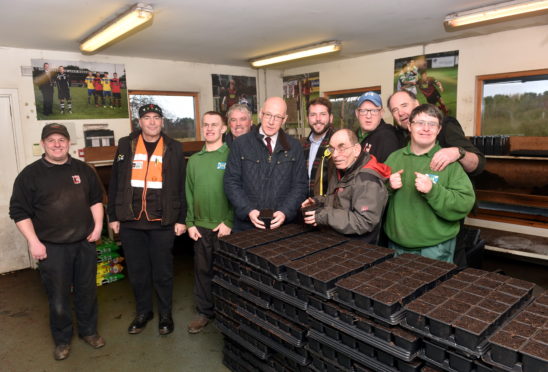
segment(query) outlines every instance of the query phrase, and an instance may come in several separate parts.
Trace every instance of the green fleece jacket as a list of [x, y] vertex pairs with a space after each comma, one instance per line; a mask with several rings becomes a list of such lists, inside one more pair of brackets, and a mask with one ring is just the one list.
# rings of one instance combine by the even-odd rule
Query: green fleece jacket
[[[475, 198], [473, 187], [467, 175], [460, 164], [456, 162], [449, 165], [441, 172], [435, 172], [430, 169], [430, 163], [434, 154], [442, 148], [437, 143], [428, 153], [421, 155], [416, 155], [411, 152], [409, 145], [392, 153], [385, 162], [390, 166], [393, 173], [403, 169], [402, 178], [402, 188], [391, 191], [384, 228], [387, 235], [393, 242], [410, 249], [428, 247], [441, 243], [455, 237], [459, 233], [460, 222], [473, 208]], [[424, 194], [415, 189], [415, 172], [426, 174], [433, 180], [433, 186], [429, 193]]]
[[188, 227], [197, 226], [209, 229], [213, 229], [222, 222], [232, 229], [233, 223], [233, 211], [225, 194], [223, 186], [223, 181], [229, 150], [225, 143], [218, 150], [209, 152], [204, 148], [199, 152], [191, 156], [187, 164], [186, 177], [186, 198], [188, 206], [187, 212], [186, 223]]

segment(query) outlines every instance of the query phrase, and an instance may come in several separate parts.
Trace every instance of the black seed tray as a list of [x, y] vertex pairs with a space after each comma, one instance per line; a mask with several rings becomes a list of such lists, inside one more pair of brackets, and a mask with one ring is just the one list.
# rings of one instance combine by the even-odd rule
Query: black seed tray
[[214, 265], [221, 268], [226, 271], [238, 276], [240, 275], [240, 261], [232, 257], [219, 252], [215, 252], [213, 256], [214, 260]]
[[395, 325], [402, 321], [405, 316], [405, 310], [403, 306], [433, 287], [438, 283], [447, 279], [456, 272], [456, 265], [443, 262], [412, 254], [405, 254], [386, 260], [365, 270], [336, 282], [337, 291], [335, 299], [361, 313], [381, 320], [391, 325]]
[[265, 360], [269, 357], [268, 348], [264, 347], [265, 348], [260, 348], [254, 345], [224, 324], [221, 320], [216, 320], [215, 323], [220, 332], [249, 351], [260, 359]]
[[324, 250], [295, 261], [290, 262], [286, 266], [287, 275], [286, 276], [287, 281], [322, 297], [328, 299], [332, 298], [335, 290], [335, 282], [340, 279], [347, 277], [394, 256], [393, 250], [372, 245], [354, 240]]
[[523, 367], [521, 362], [518, 362], [514, 363], [512, 367], [509, 367], [508, 365], [494, 361], [492, 357], [492, 354], [493, 350], [490, 350], [483, 355], [482, 356], [482, 360], [488, 364], [494, 367], [498, 370], [510, 372], [523, 372]]
[[241, 307], [237, 307], [236, 311], [239, 315], [244, 317], [249, 321], [262, 328], [274, 334], [281, 339], [294, 346], [301, 347], [305, 341], [306, 330], [297, 325], [289, 324], [290, 322], [277, 319], [270, 314], [266, 313], [260, 314], [252, 313]]
[[273, 276], [276, 280], [282, 280], [285, 278], [286, 266], [290, 262], [307, 256], [330, 247], [338, 245], [348, 240], [348, 238], [331, 232], [316, 232], [312, 233], [307, 233], [296, 236], [292, 238], [267, 244], [247, 250], [246, 255], [246, 259], [249, 264], [254, 267]]
[[245, 283], [259, 290], [264, 292], [273, 297], [283, 301], [292, 305], [302, 310], [306, 310], [307, 306], [307, 302], [300, 299], [287, 293], [291, 285], [286, 283], [280, 282], [282, 290], [275, 289], [275, 288], [267, 285], [262, 282], [257, 280], [250, 276], [246, 276], [251, 272], [249, 271], [245, 271], [240, 278], [241, 282]]
[[[308, 368], [313, 371], [322, 372], [345, 371], [352, 371], [352, 363], [351, 359], [344, 355], [334, 351], [334, 359], [329, 359], [325, 358], [321, 352], [321, 348], [316, 351], [312, 351], [309, 345], [305, 346], [308, 351], [312, 359], [312, 361]], [[338, 362], [340, 360], [342, 364]]]
[[273, 298], [271, 310], [281, 316], [305, 327], [309, 325], [309, 318], [305, 310], [302, 310], [290, 304], [275, 298]]
[[258, 297], [247, 291], [245, 291], [239, 286], [237, 286], [232, 283], [226, 281], [220, 277], [218, 276], [213, 278], [212, 283], [216, 284], [236, 295], [247, 300], [256, 304], [266, 309], [270, 308], [270, 302], [264, 298]]
[[332, 317], [324, 312], [311, 307], [309, 307], [306, 312], [313, 318], [331, 326], [343, 333], [349, 335], [391, 355], [408, 362], [413, 360], [418, 356], [420, 349], [420, 338], [415, 338], [414, 342], [406, 343], [407, 348], [401, 347], [404, 345], [401, 341], [396, 343], [394, 335], [390, 339], [390, 331], [388, 340], [375, 336], [375, 329], [386, 329], [386, 328], [379, 325], [377, 328], [371, 323], [370, 324], [372, 332], [366, 332], [355, 325], [343, 321], [339, 318]]
[[[379, 354], [384, 352], [370, 348], [373, 351], [372, 356], [362, 352], [361, 348], [354, 349], [342, 343], [312, 329], [308, 334], [309, 339], [313, 339], [324, 345], [326, 345], [338, 352], [347, 356], [354, 361], [364, 365], [366, 367], [378, 372], [395, 372], [403, 371], [416, 372], [420, 371], [420, 363], [408, 363], [401, 361], [395, 362], [394, 360], [395, 366], [390, 366], [382, 363], [378, 360]], [[382, 354], [380, 359], [383, 359]]]
[[237, 306], [232, 302], [228, 301], [216, 295], [214, 295], [215, 310], [216, 314], [220, 314], [223, 317], [227, 319], [227, 322], [230, 321], [236, 324], [239, 322], [240, 317], [235, 311]]
[[303, 372], [309, 372], [308, 366], [303, 366], [291, 359], [279, 353], [274, 353], [274, 354], [271, 360], [272, 364], [276, 371], [282, 371]]
[[252, 337], [276, 351], [282, 354], [288, 358], [294, 361], [303, 366], [309, 365], [310, 361], [308, 354], [305, 349], [298, 350], [298, 349], [289, 345], [281, 340], [269, 336], [264, 334], [259, 330], [255, 328], [247, 322], [246, 323], [245, 319], [241, 326], [242, 331], [243, 331]]
[[229, 338], [225, 336], [224, 339], [223, 357], [223, 362], [227, 367], [233, 371], [253, 371], [257, 370], [267, 372], [276, 372], [276, 369], [269, 365], [270, 360], [265, 361], [258, 358], [253, 354]]
[[435, 366], [445, 371], [452, 372], [485, 372], [494, 371], [491, 367], [481, 363], [476, 360], [468, 358], [458, 353], [446, 349], [443, 361], [440, 361], [437, 357], [436, 359], [432, 358], [428, 355], [429, 346], [426, 346], [425, 352], [420, 354], [419, 357], [426, 362]]
[[290, 224], [288, 225], [284, 225], [278, 229], [270, 230], [251, 229], [231, 234], [220, 239], [220, 250], [224, 253], [245, 262], [246, 260], [245, 253], [248, 249], [280, 240], [289, 238], [311, 230], [308, 227], [295, 224]]

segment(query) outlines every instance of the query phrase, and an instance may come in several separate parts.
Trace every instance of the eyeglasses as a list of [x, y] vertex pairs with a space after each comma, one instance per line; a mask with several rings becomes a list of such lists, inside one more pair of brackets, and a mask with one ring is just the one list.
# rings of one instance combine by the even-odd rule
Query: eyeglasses
[[379, 114], [381, 110], [379, 109], [359, 109], [357, 110], [359, 115], [362, 116], [370, 115], [374, 116]]
[[344, 147], [341, 145], [337, 147], [328, 146], [327, 149], [331, 154], [334, 154], [337, 150], [339, 153], [344, 152], [349, 149], [353, 147], [355, 145], [350, 145], [346, 147]]
[[262, 119], [266, 121], [270, 121], [272, 118], [275, 123], [279, 123], [282, 122], [285, 118], [285, 116], [275, 115], [274, 115], [270, 113], [263, 113], [262, 115]]
[[411, 124], [414, 125], [418, 126], [423, 128], [427, 126], [430, 128], [435, 128], [439, 126], [439, 124], [438, 122], [430, 121], [419, 120], [417, 121], [412, 121]]

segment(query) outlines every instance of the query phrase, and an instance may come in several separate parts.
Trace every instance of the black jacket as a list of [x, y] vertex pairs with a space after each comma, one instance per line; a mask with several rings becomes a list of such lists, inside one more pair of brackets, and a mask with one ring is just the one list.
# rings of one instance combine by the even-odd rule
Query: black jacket
[[249, 212], [253, 210], [270, 209], [283, 212], [286, 217], [286, 223], [291, 222], [296, 216], [301, 204], [305, 199], [307, 195], [308, 180], [302, 147], [298, 141], [285, 134], [283, 130], [279, 131], [278, 138], [272, 156], [270, 156], [258, 129], [236, 138], [232, 144], [225, 173], [224, 182], [225, 192], [235, 211], [234, 230], [238, 231], [253, 228], [248, 216]]
[[381, 121], [377, 128], [369, 133], [361, 143], [363, 149], [376, 157], [379, 162], [383, 163], [391, 153], [400, 148], [400, 141], [396, 133], [395, 127], [387, 123], [386, 124], [382, 118]]
[[[155, 209], [161, 216], [161, 225], [166, 226], [176, 223], [184, 224], [186, 217], [185, 174], [185, 161], [181, 143], [163, 134], [164, 148], [162, 170], [163, 184], [159, 194], [159, 199], [151, 206], [147, 201], [147, 207]], [[135, 192], [141, 193], [143, 189], [131, 187], [131, 179], [132, 163], [138, 137], [142, 131], [135, 131], [128, 136], [120, 139], [114, 161], [109, 187], [109, 200], [107, 210], [109, 221], [133, 221], [139, 212], [134, 209]]]

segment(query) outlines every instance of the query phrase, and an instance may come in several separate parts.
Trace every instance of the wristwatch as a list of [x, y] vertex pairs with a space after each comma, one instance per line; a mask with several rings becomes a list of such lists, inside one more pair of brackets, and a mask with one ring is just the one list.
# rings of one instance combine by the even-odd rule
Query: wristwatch
[[459, 161], [465, 157], [466, 153], [466, 151], [461, 147], [457, 147], [458, 149], [459, 154], [459, 158], [457, 160]]

